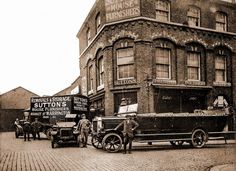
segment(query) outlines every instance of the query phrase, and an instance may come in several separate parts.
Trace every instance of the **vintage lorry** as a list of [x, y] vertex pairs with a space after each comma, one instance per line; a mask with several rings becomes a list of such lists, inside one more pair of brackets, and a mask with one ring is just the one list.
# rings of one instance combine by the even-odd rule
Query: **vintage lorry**
[[30, 122], [33, 122], [35, 118], [39, 118], [38, 119], [42, 124], [42, 126], [41, 131], [45, 133], [49, 140], [51, 137], [51, 133], [53, 126], [54, 125], [59, 121], [65, 121], [65, 116], [68, 114], [76, 114], [76, 118], [74, 118], [76, 125], [80, 119], [81, 114], [85, 113], [89, 119], [89, 111], [88, 113], [89, 102], [87, 97], [82, 95], [64, 95], [62, 96], [52, 96], [36, 97], [32, 97], [30, 100], [31, 106], [29, 112], [29, 116]]
[[76, 130], [76, 124], [75, 119], [77, 116], [77, 114], [66, 114], [65, 119], [65, 121], [60, 121], [58, 122], [54, 125], [53, 126], [51, 133], [51, 147], [54, 148], [59, 145], [72, 143], [77, 145], [78, 147], [79, 145], [79, 131]]
[[101, 148], [109, 152], [115, 152], [119, 151], [122, 147], [123, 141], [123, 135], [122, 130], [115, 130], [116, 126], [125, 119], [125, 115], [133, 115], [134, 119], [139, 123], [139, 127], [135, 130], [134, 141], [143, 142], [148, 142], [149, 144], [153, 142], [162, 142], [166, 141], [170, 142], [174, 146], [181, 146], [185, 142], [189, 143], [193, 147], [199, 148], [203, 147], [208, 140], [212, 137], [225, 137], [230, 134], [235, 134], [235, 131], [230, 131], [226, 130], [227, 126], [228, 119], [234, 115], [224, 109], [213, 110], [195, 110], [194, 113], [151, 113], [137, 114], [132, 112], [122, 113], [116, 116], [98, 117], [93, 120], [92, 145], [96, 148]]

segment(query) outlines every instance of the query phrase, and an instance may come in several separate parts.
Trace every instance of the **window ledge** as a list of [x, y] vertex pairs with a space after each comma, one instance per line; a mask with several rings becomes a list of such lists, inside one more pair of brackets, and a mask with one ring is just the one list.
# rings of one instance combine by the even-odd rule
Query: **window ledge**
[[213, 86], [226, 87], [231, 87], [231, 83], [227, 82], [213, 82]]
[[97, 88], [97, 91], [99, 91], [103, 89], [104, 89], [104, 84], [101, 85], [100, 84]]
[[88, 91], [88, 95], [89, 95], [93, 94], [93, 90], [89, 90], [91, 91]]
[[205, 86], [206, 84], [207, 83], [203, 81], [193, 80], [186, 80], [185, 83], [186, 85], [190, 85], [201, 86]]
[[156, 84], [162, 84], [175, 85], [177, 84], [176, 80], [166, 79], [153, 79], [153, 82], [151, 83]]

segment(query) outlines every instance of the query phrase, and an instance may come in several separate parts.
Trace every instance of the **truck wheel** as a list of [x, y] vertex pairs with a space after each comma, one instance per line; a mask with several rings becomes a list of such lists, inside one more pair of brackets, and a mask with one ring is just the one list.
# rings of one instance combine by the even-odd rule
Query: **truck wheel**
[[55, 148], [55, 142], [54, 137], [51, 137], [51, 147], [54, 148]]
[[15, 130], [15, 138], [18, 138], [19, 136], [19, 131], [17, 127]]
[[192, 134], [192, 140], [191, 138], [192, 142], [192, 146], [196, 148], [200, 148], [204, 146], [207, 141], [207, 135], [204, 130], [200, 129], [196, 129]]
[[94, 147], [98, 149], [102, 149], [102, 144], [99, 140], [97, 136], [98, 135], [93, 135], [95, 136], [92, 136], [91, 142], [93, 146]]
[[111, 152], [112, 153], [117, 152], [121, 149], [122, 145], [122, 140], [120, 136], [118, 134], [114, 133], [110, 133], [106, 135], [105, 136], [102, 141], [102, 145], [103, 149], [107, 151], [107, 152]]
[[184, 141], [178, 140], [176, 141], [170, 141], [171, 145], [175, 147], [181, 147], [183, 145]]
[[50, 141], [51, 137], [51, 132], [53, 129], [52, 128], [48, 128], [46, 131], [47, 140], [48, 138]]

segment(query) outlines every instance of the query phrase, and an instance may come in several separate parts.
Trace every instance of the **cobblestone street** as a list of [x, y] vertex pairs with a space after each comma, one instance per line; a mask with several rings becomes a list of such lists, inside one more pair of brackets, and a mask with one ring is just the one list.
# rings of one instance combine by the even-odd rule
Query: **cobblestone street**
[[156, 143], [151, 146], [144, 144], [134, 143], [134, 150], [132, 154], [125, 155], [121, 153], [116, 153], [114, 154], [95, 149], [90, 145], [86, 148], [71, 147], [66, 146], [53, 149], [51, 148], [50, 141], [45, 139], [33, 141], [34, 140], [24, 142], [23, 138], [16, 139], [13, 132], [8, 133], [0, 133], [0, 149], [1, 153], [0, 158], [0, 170], [16, 170], [29, 171], [33, 170], [40, 171], [57, 170], [55, 171], [74, 170], [90, 171], [97, 170], [105, 171], [116, 170], [132, 171], [159, 170], [173, 170], [200, 171], [209, 170], [211, 167], [216, 165], [231, 164], [235, 161], [235, 142], [230, 140], [228, 144], [224, 144], [224, 141], [210, 141], [203, 149], [192, 149], [186, 144], [180, 149], [175, 149], [168, 143]]

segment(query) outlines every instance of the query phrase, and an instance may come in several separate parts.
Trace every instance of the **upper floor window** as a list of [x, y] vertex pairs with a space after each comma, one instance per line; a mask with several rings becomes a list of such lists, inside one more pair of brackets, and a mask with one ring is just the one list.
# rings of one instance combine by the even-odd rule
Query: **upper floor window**
[[121, 79], [134, 78], [134, 56], [133, 47], [129, 47], [125, 48], [119, 49], [117, 51], [117, 79]]
[[95, 20], [96, 20], [96, 31], [97, 33], [101, 25], [101, 18], [100, 13], [98, 13]]
[[87, 40], [87, 45], [89, 45], [91, 41], [91, 31], [89, 27], [86, 34], [87, 38], [86, 36]]
[[93, 76], [92, 69], [92, 65], [90, 65], [88, 69], [88, 91], [93, 90]]
[[188, 25], [191, 26], [200, 26], [200, 9], [196, 7], [191, 6], [188, 11], [187, 13], [188, 21]]
[[170, 21], [170, 5], [169, 1], [163, 0], [157, 0], [156, 3], [156, 19], [160, 21]]
[[221, 31], [227, 31], [227, 15], [225, 13], [221, 12], [217, 12], [216, 15], [216, 30]]
[[218, 82], [226, 82], [226, 56], [224, 55], [222, 50], [220, 50], [220, 53], [218, 53], [215, 59], [215, 81]]
[[100, 57], [98, 60], [98, 78], [99, 76], [98, 80], [98, 84], [99, 86], [104, 84], [104, 62], [103, 57]]
[[156, 48], [156, 54], [155, 52], [156, 60], [156, 74], [157, 78], [159, 78], [170, 79], [171, 77], [171, 64], [170, 53], [170, 49], [164, 48]]
[[188, 80], [196, 80], [200, 81], [200, 62], [201, 54], [198, 52], [193, 51], [189, 51], [187, 54], [187, 76]]

